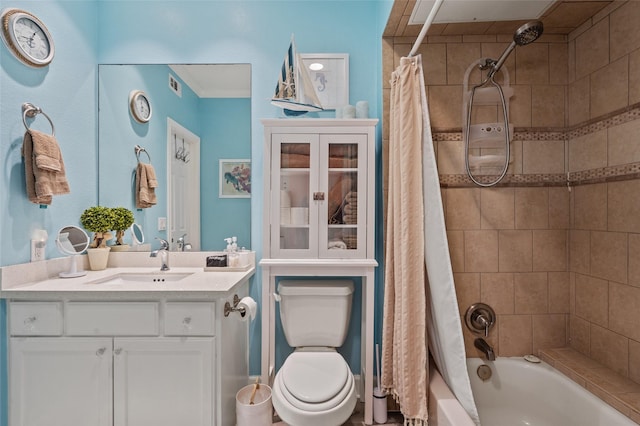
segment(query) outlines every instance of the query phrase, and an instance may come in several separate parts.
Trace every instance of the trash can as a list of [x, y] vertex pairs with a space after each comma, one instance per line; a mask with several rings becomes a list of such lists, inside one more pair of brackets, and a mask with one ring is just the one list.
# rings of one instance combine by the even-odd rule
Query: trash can
[[236, 410], [237, 426], [272, 426], [272, 421], [273, 413], [271, 397], [271, 389], [268, 385], [260, 384], [254, 395], [253, 404], [250, 404], [251, 396], [256, 385], [252, 384], [240, 389], [236, 395]]

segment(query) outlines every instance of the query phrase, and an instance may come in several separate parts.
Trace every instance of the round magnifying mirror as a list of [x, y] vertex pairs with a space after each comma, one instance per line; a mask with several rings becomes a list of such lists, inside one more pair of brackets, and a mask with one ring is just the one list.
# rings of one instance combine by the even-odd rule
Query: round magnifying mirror
[[84, 230], [76, 226], [67, 226], [60, 229], [56, 238], [56, 245], [61, 252], [70, 256], [70, 268], [68, 272], [60, 272], [59, 275], [62, 278], [70, 278], [84, 276], [87, 272], [78, 268], [75, 256], [81, 254], [88, 248], [90, 241], [89, 237]]
[[144, 242], [144, 235], [142, 229], [142, 228], [139, 224], [135, 223], [131, 225], [132, 241], [133, 245], [142, 245]]

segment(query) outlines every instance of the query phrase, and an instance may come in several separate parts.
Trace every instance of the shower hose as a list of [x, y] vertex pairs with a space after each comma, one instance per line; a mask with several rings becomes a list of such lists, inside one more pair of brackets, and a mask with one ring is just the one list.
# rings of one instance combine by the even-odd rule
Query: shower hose
[[[509, 165], [510, 153], [510, 133], [508, 119], [508, 113], [504, 93], [501, 86], [494, 79], [495, 72], [491, 74], [481, 83], [472, 88], [468, 103], [466, 122], [465, 143], [465, 166], [467, 174], [472, 181], [479, 186], [484, 187], [490, 187], [495, 185], [502, 180], [506, 173]], [[470, 132], [471, 120], [473, 101], [476, 89], [488, 85], [489, 83], [496, 87], [500, 96], [504, 118], [505, 130], [505, 158], [503, 168], [500, 174], [496, 180], [486, 183], [480, 181], [474, 177], [471, 171], [469, 162], [470, 136]]]

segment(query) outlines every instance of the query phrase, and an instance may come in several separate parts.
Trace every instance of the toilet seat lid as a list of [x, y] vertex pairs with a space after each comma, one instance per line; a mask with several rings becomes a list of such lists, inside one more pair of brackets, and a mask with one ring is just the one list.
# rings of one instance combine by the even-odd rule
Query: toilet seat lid
[[286, 360], [281, 369], [283, 383], [289, 392], [299, 400], [308, 403], [315, 404], [327, 401], [335, 397], [347, 385], [350, 372], [349, 368], [342, 356], [336, 352], [293, 352]]

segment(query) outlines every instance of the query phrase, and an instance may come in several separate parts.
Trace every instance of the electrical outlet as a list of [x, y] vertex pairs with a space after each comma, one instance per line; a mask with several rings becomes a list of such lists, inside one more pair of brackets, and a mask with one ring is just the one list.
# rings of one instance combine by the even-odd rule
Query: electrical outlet
[[167, 228], [167, 218], [165, 217], [159, 217], [158, 220], [158, 231], [165, 231]]
[[31, 240], [31, 262], [34, 262], [41, 261], [45, 260], [45, 242], [41, 241], [33, 240]]

